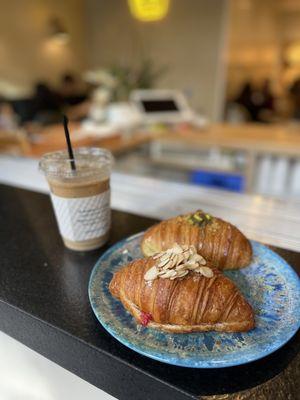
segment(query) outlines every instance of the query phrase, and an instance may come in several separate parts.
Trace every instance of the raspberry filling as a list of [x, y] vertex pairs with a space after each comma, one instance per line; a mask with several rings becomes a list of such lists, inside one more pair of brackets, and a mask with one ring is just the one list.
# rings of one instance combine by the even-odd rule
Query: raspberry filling
[[141, 323], [143, 326], [147, 326], [149, 322], [153, 319], [151, 314], [149, 313], [144, 312], [142, 311], [140, 316], [141, 318]]

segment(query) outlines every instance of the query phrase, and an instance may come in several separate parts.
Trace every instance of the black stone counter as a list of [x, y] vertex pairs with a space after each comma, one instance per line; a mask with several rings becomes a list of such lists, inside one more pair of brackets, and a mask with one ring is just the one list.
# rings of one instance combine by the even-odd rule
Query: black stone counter
[[[57, 230], [56, 224], [48, 196], [1, 185], [0, 190], [0, 239], [1, 243], [0, 258], [0, 329], [44, 356], [119, 399], [170, 399], [174, 400], [198, 398], [202, 395], [231, 393], [250, 388], [271, 379], [285, 369], [298, 353], [300, 348], [300, 332], [283, 347], [271, 355], [261, 360], [238, 367], [206, 370], [177, 367], [164, 364], [144, 357], [128, 349], [109, 335], [96, 320], [89, 304], [87, 289], [90, 273], [95, 263], [103, 251], [112, 244], [153, 224], [153, 220], [125, 213], [114, 211], [112, 235], [109, 245], [101, 250], [86, 253], [78, 253], [67, 250], [63, 245]], [[274, 249], [282, 256], [300, 273], [300, 254], [280, 249]]]

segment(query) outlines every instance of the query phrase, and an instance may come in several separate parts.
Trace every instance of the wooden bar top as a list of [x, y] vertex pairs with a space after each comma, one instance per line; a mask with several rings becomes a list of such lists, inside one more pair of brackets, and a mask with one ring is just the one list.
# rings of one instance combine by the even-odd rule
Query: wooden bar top
[[[157, 134], [144, 132], [134, 132], [126, 134], [117, 131], [109, 136], [105, 136], [103, 137], [94, 135], [80, 134], [80, 125], [77, 123], [70, 123], [69, 126], [72, 143], [74, 148], [86, 146], [93, 146], [106, 148], [115, 154], [125, 152], [133, 149], [157, 137]], [[33, 157], [39, 157], [48, 152], [59, 150], [65, 147], [65, 139], [62, 124], [57, 124], [45, 127], [40, 132], [33, 135], [28, 139], [26, 148], [23, 152], [23, 155]]]
[[[294, 124], [264, 124], [246, 123], [234, 125], [226, 123], [214, 124], [209, 125], [203, 128], [195, 128], [178, 126], [174, 128], [169, 128], [149, 130], [139, 129], [129, 134], [123, 134], [117, 131], [110, 136], [103, 137], [95, 135], [80, 134], [80, 123], [70, 123], [71, 139], [74, 147], [87, 146], [95, 146], [104, 147], [116, 154], [131, 150], [143, 144], [153, 141], [158, 141], [163, 144], [188, 148], [199, 149], [215, 147], [259, 153], [277, 154], [295, 157], [300, 156], [300, 125]], [[65, 147], [65, 142], [62, 125], [58, 124], [43, 128], [33, 135], [24, 135], [20, 146], [22, 154], [26, 156], [39, 157], [46, 152], [55, 151]], [[4, 139], [7, 140], [7, 134]]]
[[234, 125], [225, 123], [220, 124], [213, 124], [201, 129], [183, 129], [168, 133], [160, 139], [160, 143], [170, 143], [187, 146], [203, 148], [208, 147], [220, 147], [230, 149], [253, 151], [265, 153], [284, 154], [294, 156], [300, 156], [300, 125], [274, 124], [267, 125], [250, 123]]

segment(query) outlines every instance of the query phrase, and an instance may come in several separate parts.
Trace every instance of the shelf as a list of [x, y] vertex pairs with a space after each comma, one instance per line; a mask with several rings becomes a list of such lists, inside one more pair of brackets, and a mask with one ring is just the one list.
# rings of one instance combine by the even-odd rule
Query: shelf
[[192, 171], [200, 169], [213, 172], [228, 173], [240, 174], [244, 173], [240, 170], [232, 168], [220, 168], [206, 165], [207, 164], [185, 158], [181, 160], [178, 158], [163, 156], [159, 158], [153, 157], [150, 160], [151, 162], [158, 165], [162, 165], [168, 167], [175, 168], [187, 171]]

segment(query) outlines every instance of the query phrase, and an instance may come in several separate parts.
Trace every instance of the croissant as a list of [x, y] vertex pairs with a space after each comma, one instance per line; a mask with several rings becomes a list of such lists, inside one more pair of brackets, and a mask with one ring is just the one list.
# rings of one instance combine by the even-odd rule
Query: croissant
[[[159, 269], [155, 258], [151, 257], [146, 259], [140, 259], [133, 261], [115, 273], [110, 283], [109, 288], [112, 295], [121, 301], [124, 306], [138, 322], [149, 327], [169, 332], [180, 333], [203, 331], [212, 331], [235, 332], [248, 331], [254, 327], [254, 315], [251, 307], [231, 280], [226, 277], [208, 262], [203, 265], [189, 261], [185, 265], [175, 260], [175, 270], [168, 264]], [[182, 272], [184, 265], [191, 270]], [[160, 265], [167, 259], [161, 258]]]
[[235, 269], [245, 267], [250, 263], [252, 256], [252, 250], [250, 242], [247, 239], [235, 226], [218, 218], [212, 216], [200, 210], [194, 213], [178, 216], [155, 225], [146, 231], [142, 239], [141, 248], [144, 255], [148, 257], [162, 250], [169, 248], [176, 242], [182, 245], [194, 245], [198, 252], [213, 263], [218, 269]]

